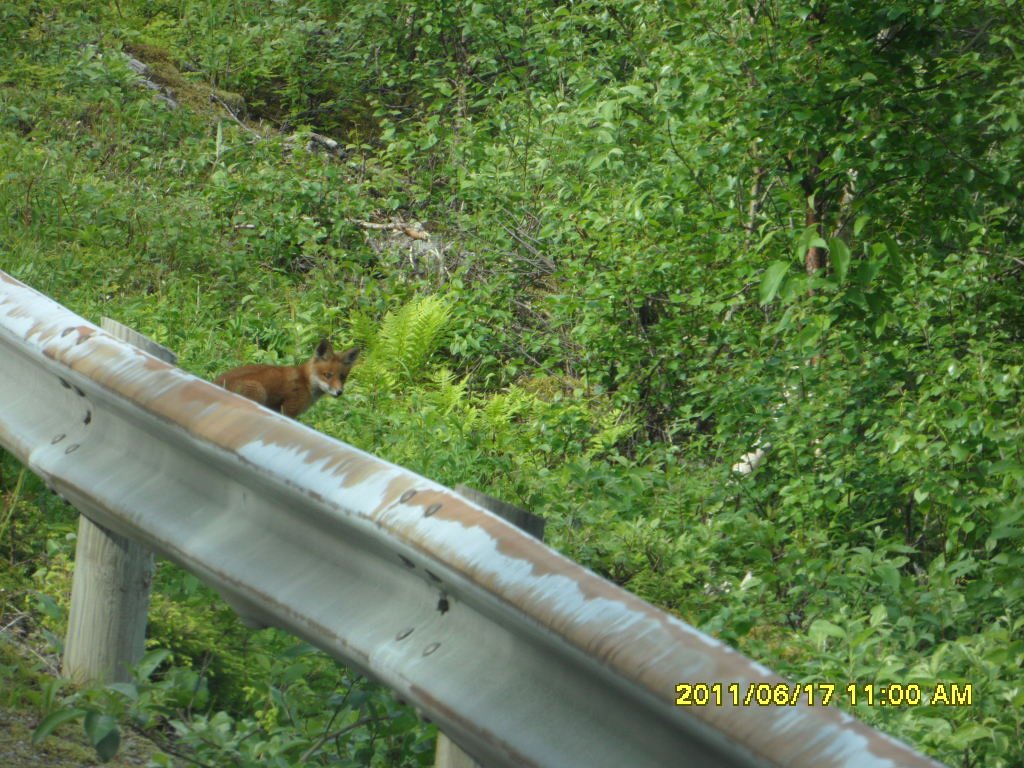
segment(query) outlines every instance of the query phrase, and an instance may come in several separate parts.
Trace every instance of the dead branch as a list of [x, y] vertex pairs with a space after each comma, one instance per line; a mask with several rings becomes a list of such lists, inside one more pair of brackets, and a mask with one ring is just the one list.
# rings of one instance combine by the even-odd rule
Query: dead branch
[[350, 219], [350, 222], [361, 228], [369, 230], [399, 232], [412, 239], [429, 242], [431, 238], [429, 233], [418, 227], [398, 221], [381, 223]]

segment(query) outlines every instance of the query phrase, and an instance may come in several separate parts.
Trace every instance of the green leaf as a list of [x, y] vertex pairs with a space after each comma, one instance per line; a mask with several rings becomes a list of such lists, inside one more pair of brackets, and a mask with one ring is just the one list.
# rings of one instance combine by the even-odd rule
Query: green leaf
[[836, 624], [823, 619], [817, 619], [811, 625], [808, 631], [810, 639], [816, 644], [822, 644], [829, 637], [840, 639], [845, 639], [847, 635], [846, 631], [841, 627]]
[[139, 697], [139, 691], [137, 686], [133, 683], [111, 683], [106, 686], [106, 689], [120, 694], [133, 701], [137, 701]]
[[838, 284], [842, 285], [846, 278], [850, 264], [851, 256], [850, 250], [847, 244], [841, 238], [830, 238], [828, 241], [830, 260], [833, 267]]
[[815, 345], [819, 340], [824, 329], [822, 324], [814, 318], [804, 326], [794, 339], [794, 345], [799, 348], [805, 348]]
[[1010, 460], [1004, 460], [993, 463], [989, 469], [989, 473], [993, 475], [1008, 475], [1014, 478], [1020, 478], [1024, 477], [1024, 466], [1018, 462]]
[[32, 745], [38, 745], [59, 726], [70, 721], [80, 718], [88, 713], [85, 709], [77, 708], [63, 708], [50, 713], [41, 721], [33, 733], [32, 740]]
[[170, 655], [170, 651], [166, 649], [155, 649], [145, 653], [142, 659], [135, 667], [135, 671], [139, 679], [144, 680], [148, 679], [152, 674]]
[[977, 723], [968, 723], [958, 729], [952, 734], [947, 743], [954, 749], [965, 749], [971, 742], [983, 739], [991, 739], [993, 730]]
[[873, 331], [876, 338], [880, 338], [888, 326], [889, 320], [889, 312], [883, 312], [878, 315], [875, 318], [873, 326]]
[[809, 286], [810, 280], [809, 276], [803, 273], [793, 274], [789, 273], [779, 289], [778, 297], [781, 302], [786, 303], [793, 301], [807, 293]]
[[784, 261], [776, 261], [769, 266], [763, 275], [759, 291], [759, 304], [764, 305], [770, 303], [776, 296], [789, 268], [789, 263]]
[[83, 726], [85, 734], [96, 750], [98, 757], [104, 762], [109, 761], [116, 753], [120, 744], [120, 734], [116, 718], [110, 715], [90, 710], [86, 714]]
[[899, 570], [890, 563], [882, 563], [877, 566], [876, 573], [881, 582], [892, 592], [897, 592], [900, 585]]
[[94, 746], [98, 757], [103, 762], [107, 762], [113, 758], [118, 752], [121, 738], [119, 729], [115, 727]]
[[854, 278], [858, 284], [865, 288], [869, 286], [882, 269], [885, 263], [885, 258], [876, 258], [862, 262], [856, 271]]

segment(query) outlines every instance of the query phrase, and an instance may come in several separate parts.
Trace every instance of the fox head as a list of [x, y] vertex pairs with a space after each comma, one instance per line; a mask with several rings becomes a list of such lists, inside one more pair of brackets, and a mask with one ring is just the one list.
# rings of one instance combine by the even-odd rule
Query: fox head
[[323, 338], [319, 343], [313, 357], [309, 362], [311, 383], [316, 394], [327, 394], [338, 398], [342, 393], [345, 381], [359, 354], [359, 349], [355, 346], [340, 353], [335, 352], [330, 341]]

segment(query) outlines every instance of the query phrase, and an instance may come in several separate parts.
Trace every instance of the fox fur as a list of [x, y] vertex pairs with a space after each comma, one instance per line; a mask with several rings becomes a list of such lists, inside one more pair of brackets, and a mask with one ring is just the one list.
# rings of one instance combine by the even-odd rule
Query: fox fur
[[291, 366], [281, 366], [258, 364], [241, 366], [228, 371], [215, 378], [215, 384], [292, 418], [296, 418], [310, 407], [324, 394], [339, 397], [342, 393], [345, 381], [359, 355], [359, 348], [353, 347], [339, 353], [335, 352], [329, 339], [321, 339], [311, 359], [302, 364]]

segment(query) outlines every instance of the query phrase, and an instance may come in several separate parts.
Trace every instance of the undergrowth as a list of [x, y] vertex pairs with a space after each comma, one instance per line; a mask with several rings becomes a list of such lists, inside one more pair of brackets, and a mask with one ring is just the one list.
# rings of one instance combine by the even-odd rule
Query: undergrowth
[[[552, 4], [261, 2], [249, 0], [45, 4], [22, 0], [0, 8], [0, 15], [0, 247], [0, 267], [93, 321], [108, 314], [175, 350], [182, 367], [208, 377], [239, 363], [304, 359], [322, 336], [366, 348], [342, 400], [320, 404], [303, 418], [315, 428], [449, 485], [463, 482], [545, 516], [551, 546], [796, 680], [890, 684], [971, 683], [972, 706], [853, 706], [855, 714], [953, 766], [1013, 767], [1024, 761], [1022, 575], [1021, 258], [1019, 97], [1021, 37], [1003, 2], [839, 4], [828, 15], [795, 3]], [[167, 748], [207, 765], [428, 765], [432, 731], [382, 691], [276, 631], [248, 633], [195, 578], [162, 564], [154, 595], [149, 652], [134, 684], [76, 691], [56, 685], [34, 702], [46, 724], [74, 720], [102, 754], [125, 727], [146, 729]], [[73, 513], [6, 455], [0, 464], [1, 615], [33, 615], [31, 642], [60, 650], [74, 540]], [[188, 93], [176, 110], [142, 83], [121, 52], [146, 60], [158, 85]], [[752, 474], [731, 469], [759, 446], [767, 455]], [[317, 151], [319, 132], [339, 140], [338, 152]]]

